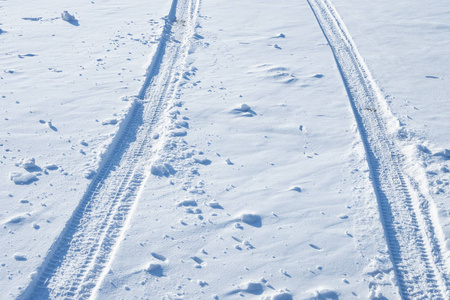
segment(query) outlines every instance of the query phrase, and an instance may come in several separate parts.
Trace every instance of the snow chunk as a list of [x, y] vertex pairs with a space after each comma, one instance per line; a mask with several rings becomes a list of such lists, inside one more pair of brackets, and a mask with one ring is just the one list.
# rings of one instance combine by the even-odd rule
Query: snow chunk
[[11, 172], [10, 175], [10, 179], [16, 184], [20, 185], [29, 184], [37, 180], [38, 180], [36, 176], [36, 175], [29, 173], [23, 174], [19, 172]]
[[448, 149], [441, 149], [435, 153], [434, 156], [441, 156], [445, 158], [450, 158], [450, 150]]
[[223, 209], [223, 208], [218, 202], [214, 201], [210, 202], [208, 204], [211, 208], [216, 209]]
[[249, 112], [251, 109], [249, 105], [245, 104], [242, 104], [232, 110], [232, 112]]
[[156, 176], [160, 177], [164, 176], [167, 177], [175, 173], [176, 172], [172, 166], [169, 164], [166, 163], [162, 164], [155, 164], [151, 166], [151, 174]]
[[22, 164], [21, 162], [21, 166], [25, 169], [31, 169], [36, 168], [35, 159], [33, 158], [26, 158], [28, 159], [23, 159]]
[[235, 290], [230, 293], [231, 294], [236, 294], [242, 292], [243, 292], [255, 295], [261, 295], [263, 292], [263, 287], [260, 283], [252, 282], [247, 282], [249, 283], [245, 283], [242, 287]]
[[77, 26], [79, 25], [78, 20], [74, 17], [75, 16], [71, 14], [67, 11], [64, 11], [61, 15], [62, 20], [63, 20], [73, 25]]
[[207, 282], [202, 280], [199, 280], [197, 281], [200, 287], [204, 287], [208, 285], [208, 283]]
[[176, 137], [182, 137], [187, 135], [187, 132], [183, 130], [175, 130], [171, 132], [171, 136]]
[[84, 174], [83, 174], [86, 179], [92, 179], [96, 173], [95, 170], [91, 169], [88, 169], [84, 171]]
[[205, 165], [209, 165], [213, 162], [211, 160], [204, 158], [205, 159], [198, 158], [194, 158], [194, 162], [200, 164]]
[[326, 289], [322, 289], [314, 291], [314, 296], [306, 299], [309, 299], [307, 300], [320, 299], [339, 299], [339, 294], [332, 290]]
[[46, 166], [45, 164], [45, 169], [50, 170], [57, 170], [58, 168], [58, 166], [54, 164], [47, 164]]
[[178, 128], [182, 128], [180, 127], [187, 128], [188, 130], [189, 126], [188, 122], [181, 120], [180, 121], [176, 121], [175, 124]]
[[118, 123], [118, 120], [114, 118], [108, 118], [110, 119], [105, 119], [102, 123], [102, 125], [114, 125]]
[[431, 151], [426, 147], [427, 146], [421, 145], [420, 144], [416, 146], [419, 151], [429, 154], [431, 154]]
[[296, 186], [292, 187], [291, 186], [290, 191], [302, 192], [302, 189], [300, 187]]
[[292, 300], [293, 298], [291, 294], [287, 292], [283, 292], [279, 293], [275, 295], [274, 295], [269, 299], [274, 300]]
[[197, 206], [197, 202], [194, 200], [185, 200], [181, 202], [177, 205], [178, 207], [185, 206], [195, 206], [193, 207]]
[[236, 114], [247, 117], [251, 117], [256, 114], [251, 108], [249, 105], [245, 104], [241, 104], [235, 108], [231, 110], [231, 113]]

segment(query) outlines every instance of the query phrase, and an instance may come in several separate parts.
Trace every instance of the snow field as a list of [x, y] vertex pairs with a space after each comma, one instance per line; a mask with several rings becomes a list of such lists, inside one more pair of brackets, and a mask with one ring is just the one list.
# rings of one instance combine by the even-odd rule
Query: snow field
[[450, 176], [447, 125], [448, 63], [445, 59], [448, 8], [440, 0], [425, 7], [421, 3], [313, 0], [297, 3], [288, 0], [259, 2], [174, 0], [160, 3], [136, 0], [129, 3], [106, 1], [42, 3], [4, 2], [0, 7], [3, 71], [0, 77], [2, 124], [0, 128], [0, 164], [5, 180], [0, 182], [0, 217], [4, 255], [0, 261], [0, 288], [8, 299], [72, 298], [213, 299], [259, 298], [264, 299], [390, 299], [426, 297], [448, 298], [448, 253], [450, 216], [447, 198]]
[[[321, 34], [313, 29], [317, 26], [307, 5], [299, 7], [268, 5], [263, 10], [292, 10], [290, 23], [280, 19], [260, 29], [261, 19], [243, 13], [248, 10], [241, 2], [242, 12], [230, 21], [225, 12], [234, 10], [236, 3], [223, 2], [220, 6], [224, 11], [214, 13], [214, 8], [202, 2], [198, 33], [201, 38], [191, 48], [197, 49], [187, 57], [186, 69], [191, 74], [181, 82], [182, 88], [178, 94], [180, 106], [168, 110], [167, 117], [175, 124], [181, 119], [189, 123], [185, 136], [175, 136], [169, 132], [157, 139], [167, 139], [157, 156], [158, 165], [169, 164], [176, 172], [167, 177], [155, 172], [147, 181], [126, 235], [98, 292], [98, 297], [126, 297], [131, 294], [146, 298], [213, 298], [258, 297], [276, 299], [327, 297], [381, 296], [396, 297], [395, 278], [384, 241], [376, 204], [365, 210], [377, 247], [364, 248], [363, 242], [355, 240], [354, 227], [359, 218], [353, 206], [351, 179], [340, 171], [348, 168], [348, 158], [353, 155], [352, 140], [358, 136], [351, 132], [352, 116], [345, 93], [338, 80], [339, 74]], [[299, 79], [287, 83], [272, 75], [277, 72], [285, 72], [290, 63], [289, 73]], [[151, 264], [160, 264], [162, 272], [156, 277], [145, 270]], [[294, 38], [297, 28], [305, 29], [301, 44]], [[150, 254], [157, 253], [167, 259], [161, 264]], [[302, 62], [292, 65], [292, 53]], [[198, 164], [203, 159], [210, 160], [210, 164]], [[281, 50], [272, 46], [275, 39]], [[323, 59], [330, 62], [324, 68]], [[358, 166], [364, 168], [364, 160]], [[365, 275], [352, 277], [356, 273]]]

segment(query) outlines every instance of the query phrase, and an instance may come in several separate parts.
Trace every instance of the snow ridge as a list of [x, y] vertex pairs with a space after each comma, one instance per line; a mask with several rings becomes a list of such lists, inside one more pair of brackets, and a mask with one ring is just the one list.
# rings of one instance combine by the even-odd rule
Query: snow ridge
[[199, 4], [199, 0], [173, 0], [156, 52], [148, 69], [145, 82], [130, 113], [131, 114], [112, 149], [111, 154], [100, 168], [81, 201], [58, 238], [52, 246], [42, 264], [32, 277], [32, 281], [18, 299], [86, 299], [95, 295], [96, 288], [115, 252], [116, 247], [123, 238], [123, 231], [139, 197], [141, 187], [150, 173], [149, 165], [152, 158], [153, 131], [158, 124], [159, 118], [169, 102], [173, 100], [178, 88], [178, 83], [184, 69], [184, 62], [187, 55], [191, 39], [195, 32]]
[[329, 0], [307, 0], [331, 48], [346, 88], [364, 146], [371, 174], [372, 184], [376, 195], [391, 259], [393, 263], [400, 294], [404, 299], [449, 299], [449, 274], [447, 268], [447, 253], [443, 238], [442, 229], [436, 216], [434, 204], [428, 193], [418, 189], [417, 179], [409, 177], [405, 170], [408, 166], [398, 136], [399, 122], [392, 114], [386, 102], [339, 15]]

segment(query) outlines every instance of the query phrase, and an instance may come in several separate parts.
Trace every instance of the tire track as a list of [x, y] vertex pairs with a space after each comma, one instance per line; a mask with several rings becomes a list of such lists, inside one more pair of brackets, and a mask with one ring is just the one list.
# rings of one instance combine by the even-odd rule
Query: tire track
[[173, 0], [169, 14], [165, 19], [165, 23], [157, 49], [147, 72], [146, 79], [130, 114], [129, 122], [121, 132], [110, 156], [91, 183], [80, 203], [51, 249], [29, 285], [18, 299], [85, 299], [95, 296], [95, 289], [114, 253], [114, 248], [121, 241], [127, 218], [129, 218], [142, 186], [149, 173], [153, 140], [152, 133], [166, 104], [172, 100], [178, 88], [178, 83], [184, 68], [184, 62], [187, 55], [190, 41], [194, 34], [199, 6], [199, 0]]
[[331, 48], [345, 86], [365, 149], [373, 186], [377, 199], [381, 218], [400, 293], [403, 299], [449, 299], [449, 276], [447, 268], [447, 255], [442, 236], [442, 230], [432, 209], [433, 202], [427, 194], [418, 189], [419, 184], [405, 174], [406, 162], [392, 129], [399, 123], [391, 113], [380, 91], [358, 51], [342, 20], [329, 0], [307, 0]]

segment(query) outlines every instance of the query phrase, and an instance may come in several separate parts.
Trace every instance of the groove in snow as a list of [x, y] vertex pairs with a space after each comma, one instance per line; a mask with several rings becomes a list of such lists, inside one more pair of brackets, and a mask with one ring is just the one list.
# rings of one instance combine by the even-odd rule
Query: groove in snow
[[140, 190], [150, 172], [149, 167], [151, 158], [152, 132], [166, 104], [172, 100], [177, 90], [180, 77], [183, 72], [185, 59], [188, 53], [190, 41], [195, 32], [196, 22], [199, 6], [199, 0], [173, 0], [170, 11], [166, 19], [159, 43], [147, 72], [145, 81], [138, 95], [139, 99], [131, 109], [128, 121], [120, 132], [107, 159], [92, 182], [60, 235], [49, 251], [33, 280], [21, 295], [19, 299], [87, 299], [95, 296], [96, 288], [107, 270], [108, 264], [112, 259], [116, 248], [122, 238], [124, 229], [139, 195]]
[[342, 20], [329, 0], [307, 0], [331, 48], [347, 92], [364, 146], [371, 174], [372, 183], [377, 199], [384, 231], [401, 296], [406, 299], [449, 299], [449, 276], [447, 266], [447, 254], [440, 225], [436, 217], [434, 204], [427, 192], [420, 191], [416, 182], [405, 173], [405, 155], [401, 153], [401, 149], [393, 131], [398, 126], [398, 122], [390, 111], [380, 91], [358, 51]]

